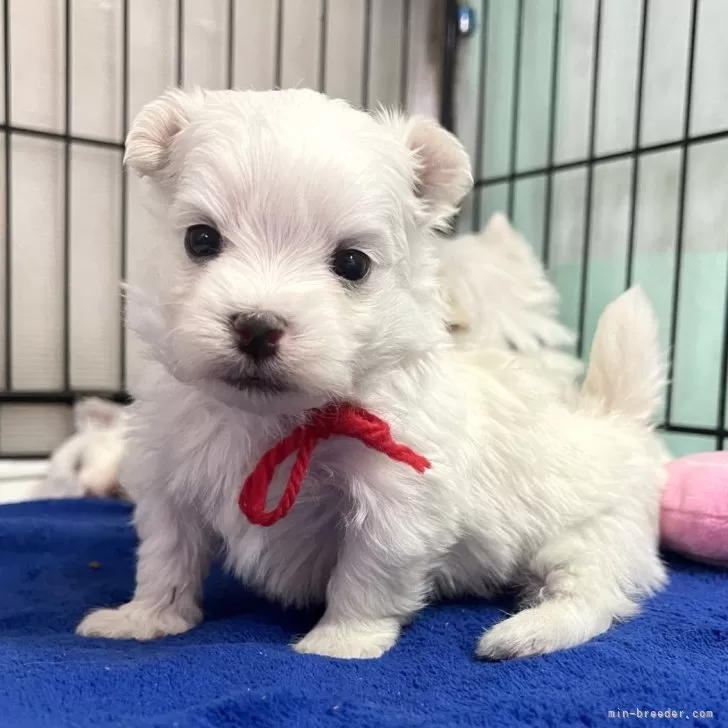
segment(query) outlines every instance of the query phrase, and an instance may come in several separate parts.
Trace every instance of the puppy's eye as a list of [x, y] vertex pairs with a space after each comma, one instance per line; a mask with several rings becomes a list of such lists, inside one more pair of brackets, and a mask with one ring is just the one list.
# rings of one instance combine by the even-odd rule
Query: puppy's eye
[[364, 253], [358, 250], [352, 249], [345, 249], [337, 252], [332, 259], [332, 269], [335, 274], [340, 277], [353, 282], [362, 280], [366, 276], [370, 269], [371, 261], [369, 257]]
[[213, 257], [219, 254], [221, 249], [221, 237], [219, 232], [211, 226], [205, 225], [195, 225], [188, 228], [185, 235], [185, 248], [189, 257], [193, 259], [201, 259]]

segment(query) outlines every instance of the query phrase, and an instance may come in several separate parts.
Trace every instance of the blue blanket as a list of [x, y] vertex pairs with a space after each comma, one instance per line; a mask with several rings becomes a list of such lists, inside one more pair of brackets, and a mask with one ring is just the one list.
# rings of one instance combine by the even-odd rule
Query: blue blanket
[[[12, 727], [108, 726], [354, 726], [536, 726], [663, 725], [666, 720], [650, 720], [649, 711], [683, 711], [682, 718], [666, 719], [670, 724], [716, 726], [728, 725], [728, 572], [671, 558], [671, 584], [666, 592], [648, 602], [641, 616], [578, 648], [540, 658], [491, 664], [473, 659], [477, 637], [513, 605], [460, 601], [430, 607], [409, 627], [393, 651], [376, 661], [339, 661], [292, 653], [287, 644], [314, 624], [317, 613], [282, 610], [252, 595], [220, 572], [211, 574], [205, 597], [206, 622], [185, 635], [145, 644], [76, 638], [73, 628], [89, 608], [128, 600], [133, 587], [135, 537], [129, 525], [129, 507], [115, 502], [59, 501], [0, 507], [0, 725]], [[712, 710], [714, 718], [699, 715]]]

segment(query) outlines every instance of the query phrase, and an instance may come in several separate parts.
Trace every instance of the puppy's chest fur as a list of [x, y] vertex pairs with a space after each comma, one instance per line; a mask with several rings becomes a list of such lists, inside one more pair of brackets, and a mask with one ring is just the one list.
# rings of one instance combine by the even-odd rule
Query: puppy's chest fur
[[[367, 404], [391, 423], [394, 435], [432, 461], [432, 469], [422, 476], [349, 438], [336, 437], [319, 444], [295, 505], [286, 517], [268, 529], [250, 525], [237, 506], [241, 485], [266, 451], [288, 433], [295, 424], [278, 418], [260, 418], [225, 406], [199, 391], [176, 392], [178, 385], [169, 380], [149, 397], [139, 418], [145, 433], [132, 449], [140, 470], [129, 479], [149, 483], [149, 472], [138, 453], [146, 449], [160, 468], [152, 488], [163, 488], [165, 498], [178, 504], [181, 517], [193, 520], [219, 542], [227, 565], [240, 579], [279, 602], [301, 605], [324, 600], [328, 582], [339, 557], [343, 540], [352, 528], [370, 528], [378, 519], [397, 524], [403, 543], [427, 542], [431, 590], [454, 595], [465, 591], [488, 594], [510, 580], [524, 558], [538, 546], [557, 519], [553, 515], [554, 494], [541, 468], [523, 465], [557, 457], [544, 451], [522, 459], [524, 448], [540, 450], [530, 420], [513, 435], [513, 427], [503, 428], [503, 422], [513, 423], [517, 416], [507, 408], [523, 408], [505, 395], [493, 411], [502, 413], [501, 423], [487, 416], [480, 396], [467, 397], [454, 385], [451, 390], [423, 387], [407, 409], [401, 406], [402, 397], [382, 396]], [[279, 501], [292, 464], [292, 457], [277, 470], [269, 492], [269, 508]], [[571, 496], [568, 518], [576, 521], [584, 515], [573, 494], [561, 493], [560, 501]], [[468, 381], [476, 394], [478, 378]]]
[[[257, 464], [258, 456], [240, 463], [239, 474], [230, 473], [226, 478], [230, 487], [220, 489], [216, 502], [208, 512], [211, 526], [222, 538], [226, 565], [243, 581], [271, 598], [287, 604], [304, 605], [323, 601], [328, 580], [337, 560], [346, 518], [352, 508], [345, 465], [346, 461], [360, 456], [361, 445], [350, 440], [339, 438], [335, 441], [320, 444], [313, 457], [295, 504], [285, 517], [270, 527], [252, 526], [238, 508], [237, 501], [242, 482]], [[279, 467], [269, 489], [266, 508], [270, 510], [280, 501], [295, 457], [291, 456]], [[275, 437], [258, 448], [260, 455], [279, 439]]]
[[[166, 485], [167, 495], [183, 505], [186, 517], [196, 518], [219, 544], [227, 567], [243, 581], [269, 596], [281, 601], [300, 605], [323, 600], [327, 581], [336, 561], [341, 537], [342, 521], [350, 507], [347, 497], [346, 464], [361, 455], [362, 445], [344, 437], [324, 442], [317, 447], [295, 504], [287, 516], [274, 525], [267, 528], [251, 525], [239, 509], [238, 500], [243, 483], [265, 452], [288, 434], [295, 426], [290, 421], [260, 418], [238, 412], [231, 414], [213, 406], [214, 410], [201, 427], [199, 416], [190, 437], [197, 445], [180, 452], [178, 435], [173, 455], [175, 462]], [[294, 460], [295, 454], [278, 467], [268, 492], [267, 509], [272, 509], [280, 501]]]
[[[431, 423], [422, 425], [426, 402], [420, 401], [417, 427], [408, 427], [409, 418], [393, 413], [389, 418], [396, 439], [401, 438], [434, 463], [424, 477], [349, 438], [337, 437], [319, 443], [295, 505], [284, 519], [267, 528], [251, 526], [237, 506], [242, 484], [266, 451], [289, 433], [295, 423], [275, 418], [261, 418], [225, 407], [201, 392], [189, 391], [183, 396], [170, 396], [166, 388], [178, 389], [176, 384], [168, 381], [147, 399], [139, 416], [134, 462], [129, 467], [146, 468], [138, 452], [146, 450], [159, 465], [158, 475], [151, 484], [148, 469], [126, 478], [164, 490], [164, 498], [177, 503], [183, 517], [203, 527], [219, 545], [228, 568], [242, 580], [276, 601], [298, 605], [322, 601], [347, 529], [362, 527], [365, 518], [374, 511], [402, 519], [403, 534], [411, 530], [432, 545], [432, 583], [439, 591], [454, 591], [470, 577], [467, 563], [474, 555], [461, 552], [456, 574], [438, 577], [438, 572], [452, 570], [451, 559], [443, 558], [467, 535], [462, 527], [467, 511], [473, 508], [473, 473], [457, 466], [455, 443], [449, 443], [448, 409], [433, 402]], [[277, 471], [268, 494], [268, 509], [275, 506], [283, 492], [294, 458], [289, 458]], [[377, 412], [386, 410], [386, 397], [371, 403]], [[483, 548], [487, 548], [488, 537], [478, 536]]]
[[[144, 491], [159, 489], [164, 500], [177, 504], [179, 516], [203, 528], [218, 546], [228, 568], [245, 583], [278, 601], [299, 605], [323, 601], [330, 576], [337, 561], [345, 531], [367, 511], [383, 505], [382, 488], [396, 489], [398, 473], [439, 519], [445, 506], [437, 504], [438, 481], [458, 482], [456, 478], [442, 478], [449, 466], [441, 462], [433, 463], [433, 475], [424, 478], [406, 465], [398, 464], [349, 437], [333, 437], [318, 444], [295, 505], [283, 519], [269, 527], [252, 526], [237, 507], [242, 484], [266, 451], [287, 435], [298, 422], [282, 418], [260, 417], [224, 406], [201, 391], [186, 389], [166, 377], [153, 390], [139, 393], [132, 447], [125, 480], [141, 483]], [[291, 470], [294, 455], [278, 467], [268, 494], [268, 510], [279, 502]], [[432, 441], [419, 432], [414, 436], [397, 425], [393, 434], [435, 461]], [[382, 477], [376, 484], [367, 476], [395, 466], [393, 477]], [[406, 510], [425, 527], [424, 519], [413, 510], [421, 504], [414, 503]], [[379, 401], [374, 406], [381, 414], [383, 402]], [[399, 423], [400, 417], [393, 415], [388, 421]], [[149, 477], [153, 465], [158, 476]], [[399, 498], [399, 493], [390, 493], [388, 498]], [[143, 491], [135, 500], [148, 495]]]

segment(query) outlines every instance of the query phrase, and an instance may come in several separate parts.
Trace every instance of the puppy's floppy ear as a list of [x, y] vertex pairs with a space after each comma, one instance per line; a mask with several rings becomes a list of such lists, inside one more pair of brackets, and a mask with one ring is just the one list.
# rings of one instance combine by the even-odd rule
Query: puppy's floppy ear
[[170, 89], [163, 93], [159, 98], [143, 107], [134, 120], [126, 140], [124, 163], [135, 170], [141, 176], [153, 176], [161, 172], [168, 165], [170, 146], [176, 136], [189, 124], [191, 113], [203, 104], [203, 93], [199, 90], [188, 93], [180, 89]]
[[469, 157], [460, 141], [435, 121], [421, 116], [406, 117], [400, 114], [383, 111], [378, 112], [380, 121], [393, 129], [415, 157], [415, 194], [422, 200], [430, 225], [439, 228], [447, 227], [449, 219], [456, 213], [460, 203], [473, 186], [472, 170]]

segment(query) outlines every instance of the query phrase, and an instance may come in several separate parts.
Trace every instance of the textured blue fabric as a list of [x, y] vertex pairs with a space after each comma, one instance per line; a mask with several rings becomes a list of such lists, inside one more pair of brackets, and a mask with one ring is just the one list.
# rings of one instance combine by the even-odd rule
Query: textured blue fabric
[[[609, 710], [684, 710], [688, 714], [670, 724], [728, 726], [728, 572], [672, 558], [670, 589], [647, 604], [643, 615], [580, 648], [540, 658], [491, 664], [475, 661], [473, 648], [480, 633], [499, 619], [510, 604], [489, 605], [468, 601], [432, 606], [417, 618], [392, 651], [377, 661], [338, 661], [294, 654], [287, 644], [314, 624], [317, 614], [282, 610], [250, 594], [219, 572], [212, 574], [206, 590], [206, 622], [185, 635], [145, 644], [82, 639], [72, 630], [88, 608], [121, 603], [132, 594], [135, 541], [126, 505], [111, 502], [63, 501], [0, 507], [0, 725], [14, 728], [79, 726], [276, 726], [535, 726], [664, 725], [668, 720], [609, 719]], [[693, 720], [692, 710], [714, 710], [715, 719]]]

